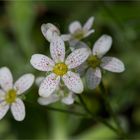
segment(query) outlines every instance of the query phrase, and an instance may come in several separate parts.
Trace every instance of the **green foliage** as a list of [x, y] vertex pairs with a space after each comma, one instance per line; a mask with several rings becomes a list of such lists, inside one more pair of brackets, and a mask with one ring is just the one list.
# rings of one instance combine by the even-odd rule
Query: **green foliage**
[[[139, 93], [140, 89], [140, 84], [139, 80], [140, 76], [140, 41], [139, 37], [140, 33], [140, 4], [138, 1], [120, 2], [115, 2], [103, 1], [105, 2], [91, 1], [46, 1], [39, 2], [33, 1], [11, 1], [9, 2], [4, 2], [0, 7], [1, 12], [0, 17], [0, 65], [9, 67], [12, 71], [15, 78], [24, 73], [29, 72], [34, 72], [34, 71], [29, 62], [31, 55], [35, 52], [47, 53], [49, 50], [49, 45], [41, 33], [40, 28], [41, 24], [49, 22], [58, 26], [63, 33], [68, 33], [68, 24], [74, 20], [79, 20], [83, 23], [91, 16], [95, 16], [95, 19], [93, 27], [96, 31], [92, 36], [87, 39], [91, 40], [89, 44], [91, 48], [95, 40], [103, 34], [108, 34], [112, 36], [113, 40], [113, 45], [109, 55], [115, 56], [121, 59], [124, 63], [126, 67], [126, 71], [122, 74], [113, 74], [106, 72], [104, 74], [104, 79], [106, 87], [110, 92], [108, 95], [113, 109], [121, 116], [123, 116], [128, 125], [125, 124], [129, 133], [129, 138], [140, 138], [140, 101], [139, 103], [140, 95]], [[103, 138], [109, 139], [118, 138], [112, 131], [99, 123], [95, 123], [89, 119], [84, 119], [80, 117], [69, 114], [67, 115], [47, 110], [47, 107], [42, 107], [36, 103], [38, 95], [37, 91], [37, 87], [34, 86], [27, 94], [26, 101], [26, 119], [20, 123], [13, 120], [10, 113], [0, 122], [0, 139], [47, 139], [52, 138], [58, 140], [65, 140], [73, 138], [77, 138], [81, 140], [87, 140]], [[110, 120], [110, 116], [108, 115], [100, 98], [99, 99], [98, 89], [94, 91], [90, 91], [86, 90], [84, 94], [86, 102], [92, 112]], [[84, 111], [79, 107], [69, 106], [62, 106], [58, 103], [53, 106], [78, 111]], [[35, 75], [41, 74], [37, 72]]]

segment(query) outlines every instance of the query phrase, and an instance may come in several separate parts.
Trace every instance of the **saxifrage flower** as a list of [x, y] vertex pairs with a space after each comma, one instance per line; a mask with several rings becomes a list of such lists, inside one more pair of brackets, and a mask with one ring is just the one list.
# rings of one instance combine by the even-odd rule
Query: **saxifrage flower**
[[51, 95], [56, 89], [59, 85], [61, 79], [67, 87], [70, 90], [75, 93], [82, 93], [83, 91], [83, 84], [81, 79], [78, 73], [72, 72], [72, 69], [77, 67], [81, 64], [88, 58], [89, 54], [89, 49], [87, 48], [81, 48], [74, 51], [65, 59], [65, 46], [64, 42], [60, 36], [56, 35], [53, 38], [53, 39], [50, 44], [50, 51], [52, 59], [44, 55], [40, 54], [34, 54], [32, 57], [30, 61], [32, 66], [38, 70], [48, 72], [48, 71], [51, 72], [43, 81], [40, 86], [39, 90], [39, 94], [40, 96], [47, 97]]

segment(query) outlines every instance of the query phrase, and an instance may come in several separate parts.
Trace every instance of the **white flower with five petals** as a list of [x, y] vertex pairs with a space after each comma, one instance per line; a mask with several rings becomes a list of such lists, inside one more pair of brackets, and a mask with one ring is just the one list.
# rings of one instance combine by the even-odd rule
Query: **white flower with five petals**
[[113, 72], [119, 73], [124, 71], [125, 69], [124, 65], [122, 61], [114, 57], [104, 56], [109, 50], [111, 48], [112, 42], [112, 38], [110, 36], [106, 35], [102, 35], [95, 43], [91, 52], [91, 53], [88, 58], [87, 61], [78, 67], [77, 70], [80, 73], [84, 73], [84, 70], [88, 70], [86, 72], [86, 79], [87, 85], [89, 88], [90, 89], [94, 89], [100, 84], [102, 75], [101, 72], [101, 68], [105, 70], [107, 70]]
[[70, 34], [66, 34], [62, 35], [61, 36], [64, 41], [76, 40], [80, 40], [87, 37], [93, 33], [94, 31], [95, 30], [90, 28], [92, 27], [94, 21], [94, 17], [90, 17], [87, 21], [83, 26], [83, 28], [80, 22], [78, 21], [73, 21], [69, 26], [69, 30]]
[[50, 51], [52, 59], [44, 55], [40, 54], [34, 54], [31, 59], [30, 61], [32, 66], [38, 70], [48, 72], [48, 71], [51, 72], [43, 81], [40, 86], [39, 91], [39, 95], [44, 97], [48, 97], [49, 96], [56, 90], [60, 83], [60, 82], [61, 77], [64, 83], [67, 87], [70, 90], [75, 93], [82, 93], [83, 91], [83, 84], [79, 74], [75, 73], [70, 70], [77, 67], [81, 64], [88, 58], [89, 54], [89, 49], [85, 48], [81, 48], [74, 51], [65, 59], [65, 46], [64, 42], [60, 37], [56, 35], [53, 39], [50, 44]]
[[0, 89], [0, 119], [2, 119], [5, 115], [9, 109], [10, 107], [13, 116], [15, 120], [20, 121], [22, 121], [25, 117], [25, 107], [23, 102], [20, 98], [19, 96], [21, 95], [27, 90], [31, 87], [34, 81], [34, 76], [31, 74], [26, 74], [21, 77], [13, 84], [13, 79], [12, 75], [10, 71], [7, 67], [4, 67], [0, 69], [0, 85], [2, 89]]
[[[68, 105], [70, 105], [74, 103], [75, 96], [73, 92], [69, 90], [65, 87], [62, 87], [60, 84], [57, 89], [48, 97], [39, 97], [38, 99], [38, 103], [42, 105], [47, 105], [60, 101], [65, 104]], [[46, 78], [44, 77], [39, 77], [37, 78], [36, 79], [36, 84], [39, 86], [41, 82]]]

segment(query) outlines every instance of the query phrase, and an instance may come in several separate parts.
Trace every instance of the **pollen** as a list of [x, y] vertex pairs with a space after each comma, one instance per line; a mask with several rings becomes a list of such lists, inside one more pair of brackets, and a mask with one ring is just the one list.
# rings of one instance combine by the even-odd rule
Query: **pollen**
[[101, 60], [96, 56], [93, 55], [89, 56], [89, 58], [87, 60], [88, 65], [93, 68], [96, 68], [100, 66], [101, 62]]
[[8, 91], [6, 95], [6, 99], [5, 97], [6, 102], [10, 104], [14, 102], [15, 102], [16, 96], [16, 91], [13, 89], [12, 89]]
[[67, 65], [63, 63], [58, 63], [54, 66], [53, 71], [56, 75], [62, 76], [67, 73], [68, 69]]

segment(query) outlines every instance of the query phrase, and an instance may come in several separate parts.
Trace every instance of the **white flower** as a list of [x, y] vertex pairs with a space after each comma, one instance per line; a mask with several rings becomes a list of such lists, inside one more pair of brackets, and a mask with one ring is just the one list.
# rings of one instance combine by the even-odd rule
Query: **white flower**
[[30, 61], [33, 67], [37, 69], [37, 70], [49, 72], [48, 71], [52, 72], [43, 80], [43, 81], [40, 86], [39, 91], [39, 95], [44, 97], [48, 97], [49, 96], [55, 91], [58, 86], [60, 82], [61, 77], [63, 81], [67, 88], [75, 93], [82, 93], [83, 91], [83, 84], [81, 79], [78, 74], [71, 71], [71, 69], [72, 69], [80, 65], [81, 64], [88, 58], [89, 54], [89, 50], [86, 48], [84, 48], [78, 49], [74, 51], [65, 59], [65, 45], [63, 41], [60, 36], [55, 36], [53, 40], [51, 41], [50, 46], [50, 51], [52, 59], [51, 59], [44, 55], [40, 54], [34, 54], [31, 59]]
[[101, 74], [101, 69], [99, 68], [102, 68], [109, 71], [119, 73], [124, 71], [125, 69], [123, 62], [118, 59], [114, 57], [108, 57], [110, 56], [104, 57], [103, 57], [105, 53], [107, 53], [111, 47], [112, 43], [112, 38], [110, 36], [106, 35], [102, 35], [95, 43], [91, 52], [91, 53], [88, 58], [87, 61], [78, 67], [77, 70], [79, 73], [83, 73], [84, 70], [88, 70], [86, 72], [86, 76], [87, 86], [91, 89], [93, 89], [97, 87], [100, 83], [102, 75]]
[[[39, 97], [38, 100], [39, 104], [44, 105], [46, 105], [57, 102], [57, 101], [61, 101], [63, 103], [67, 105], [70, 105], [74, 103], [74, 99], [75, 97], [74, 93], [66, 88], [62, 87], [61, 86], [60, 84], [57, 89], [48, 97]], [[37, 78], [36, 79], [36, 84], [39, 86], [41, 83], [45, 78], [46, 77], [39, 77]]]
[[90, 17], [84, 25], [83, 28], [80, 22], [79, 21], [75, 21], [70, 24], [69, 26], [69, 30], [70, 34], [61, 35], [61, 36], [64, 41], [73, 40], [80, 40], [87, 37], [94, 32], [94, 29], [91, 29], [92, 25], [93, 25], [94, 17]]
[[13, 117], [18, 121], [22, 121], [25, 117], [25, 107], [23, 101], [18, 97], [31, 87], [34, 81], [34, 76], [31, 74], [26, 74], [21, 77], [13, 84], [13, 79], [12, 75], [10, 71], [7, 67], [4, 67], [0, 69], [0, 85], [2, 89], [0, 89], [0, 119], [2, 119], [4, 117], [10, 107]]

